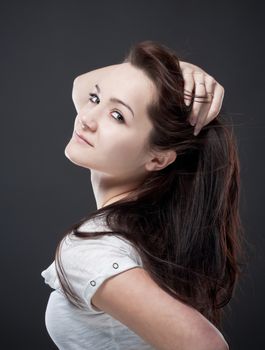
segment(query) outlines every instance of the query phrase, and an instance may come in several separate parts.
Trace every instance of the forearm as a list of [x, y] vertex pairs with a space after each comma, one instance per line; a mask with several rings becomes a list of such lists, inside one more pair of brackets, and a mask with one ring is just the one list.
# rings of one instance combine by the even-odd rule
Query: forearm
[[116, 65], [110, 65], [104, 67], [98, 68], [82, 74], [78, 76], [74, 79], [72, 93], [72, 97], [77, 113], [81, 109], [83, 105], [87, 103], [88, 97], [89, 92], [99, 80], [105, 74], [115, 66]]

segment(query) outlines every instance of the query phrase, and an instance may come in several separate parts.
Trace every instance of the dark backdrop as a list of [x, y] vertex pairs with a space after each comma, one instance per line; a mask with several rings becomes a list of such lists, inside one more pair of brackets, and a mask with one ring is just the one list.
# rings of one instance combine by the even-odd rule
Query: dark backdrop
[[224, 334], [232, 349], [261, 349], [265, 323], [264, 308], [264, 253], [265, 245], [262, 221], [264, 217], [264, 120], [263, 104], [264, 98], [264, 39], [264, 6], [258, 1], [102, 1], [1, 1], [0, 10], [1, 46], [0, 64], [1, 74], [1, 185], [1, 257], [2, 261], [1, 286], [1, 337], [6, 349], [55, 349], [45, 327], [45, 308], [51, 289], [46, 285], [40, 274], [53, 260], [56, 246], [64, 230], [87, 213], [96, 208], [88, 171], [71, 163], [64, 155], [64, 149], [71, 136], [75, 112], [71, 97], [73, 79], [80, 74], [105, 65], [118, 63], [132, 43], [148, 39], [159, 41], [173, 48], [185, 56], [187, 60], [203, 68], [225, 87], [225, 96], [223, 105], [233, 120], [240, 150], [242, 185], [242, 218], [246, 231], [250, 261], [233, 299], [226, 308], [225, 330]]

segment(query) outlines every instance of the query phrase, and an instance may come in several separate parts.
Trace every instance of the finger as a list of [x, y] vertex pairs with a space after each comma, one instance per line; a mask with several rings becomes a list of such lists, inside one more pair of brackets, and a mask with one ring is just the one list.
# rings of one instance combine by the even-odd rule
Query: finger
[[205, 109], [209, 107], [202, 103], [205, 101], [207, 96], [206, 93], [206, 88], [204, 82], [204, 74], [202, 73], [194, 73], [195, 89], [195, 93], [193, 106], [189, 117], [189, 120], [192, 125], [196, 124], [200, 115], [205, 113]]
[[182, 76], [183, 74], [184, 84], [184, 97], [185, 103], [188, 107], [190, 105], [192, 98], [192, 92], [194, 88], [194, 84], [195, 86], [193, 75], [191, 71], [183, 71]]
[[217, 84], [214, 91], [213, 99], [211, 103], [211, 106], [207, 115], [205, 118], [201, 119], [201, 121], [197, 123], [194, 131], [194, 135], [198, 135], [202, 127], [206, 125], [211, 121], [219, 114], [224, 96], [224, 88], [219, 84]]
[[219, 84], [217, 84], [215, 88], [214, 93], [213, 99], [207, 116], [207, 124], [216, 117], [219, 113], [222, 106], [222, 104], [224, 96], [224, 88]]
[[[209, 123], [208, 117], [210, 108], [211, 108], [213, 97], [215, 93], [216, 82], [212, 77], [208, 76], [207, 76], [205, 80], [205, 87], [206, 95], [205, 99], [200, 99], [202, 100], [197, 102], [201, 103], [201, 107], [198, 114], [196, 122], [196, 126], [194, 131], [194, 135], [197, 135], [200, 131], [202, 127]], [[197, 97], [194, 99], [197, 100]]]

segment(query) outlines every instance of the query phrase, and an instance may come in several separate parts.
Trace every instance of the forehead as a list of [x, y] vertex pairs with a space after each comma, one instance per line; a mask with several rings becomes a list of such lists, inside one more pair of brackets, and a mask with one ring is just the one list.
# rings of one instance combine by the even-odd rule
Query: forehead
[[111, 70], [106, 75], [102, 77], [98, 84], [100, 86], [103, 95], [107, 95], [110, 97], [116, 97], [129, 104], [135, 112], [136, 114], [141, 112], [146, 111], [146, 107], [150, 102], [154, 100], [155, 92], [156, 91], [154, 83], [150, 79], [145, 73], [145, 72], [131, 65], [129, 62], [114, 65]]

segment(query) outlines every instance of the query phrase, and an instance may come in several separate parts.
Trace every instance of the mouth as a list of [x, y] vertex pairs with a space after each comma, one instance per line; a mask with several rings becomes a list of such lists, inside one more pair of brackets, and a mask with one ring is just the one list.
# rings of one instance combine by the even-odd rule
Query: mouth
[[80, 134], [78, 134], [74, 129], [74, 134], [77, 140], [81, 141], [81, 140], [90, 146], [94, 147], [93, 145]]

